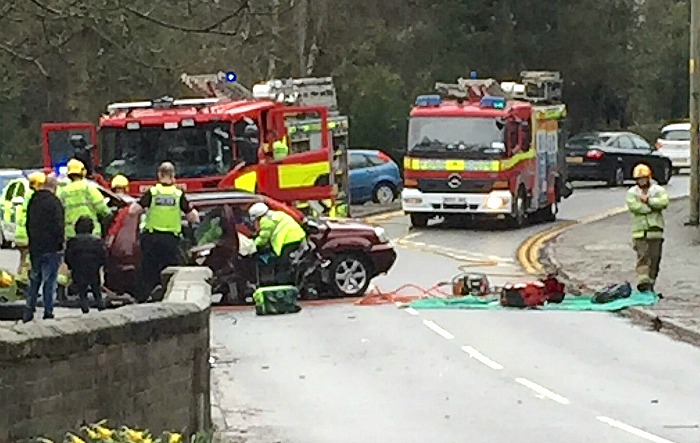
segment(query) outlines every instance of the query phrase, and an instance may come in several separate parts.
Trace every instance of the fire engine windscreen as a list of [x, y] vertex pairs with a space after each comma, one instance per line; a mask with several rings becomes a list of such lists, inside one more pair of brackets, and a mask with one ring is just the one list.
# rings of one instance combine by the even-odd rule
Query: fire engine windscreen
[[108, 179], [118, 174], [122, 174], [133, 180], [155, 180], [158, 165], [164, 161], [170, 161], [175, 165], [177, 176], [181, 178], [188, 178], [225, 175], [231, 168], [233, 164], [229, 125], [225, 124], [205, 124], [191, 127], [181, 127], [177, 129], [165, 129], [160, 126], [143, 126], [136, 130], [130, 130], [119, 128], [101, 128], [100, 157], [104, 175]]
[[464, 158], [487, 159], [504, 157], [506, 153], [505, 142], [505, 125], [503, 121], [497, 118], [469, 117], [411, 117], [409, 124], [408, 151], [416, 153], [422, 152], [443, 153]]

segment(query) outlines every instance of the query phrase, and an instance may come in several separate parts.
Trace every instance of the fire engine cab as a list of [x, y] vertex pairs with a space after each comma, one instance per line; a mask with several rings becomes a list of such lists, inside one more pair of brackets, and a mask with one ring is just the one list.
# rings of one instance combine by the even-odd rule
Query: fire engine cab
[[[175, 99], [166, 97], [160, 99], [110, 104], [99, 121], [98, 130], [91, 123], [52, 123], [42, 125], [45, 168], [60, 169], [75, 153], [70, 141], [80, 134], [94, 149], [88, 150], [95, 166], [95, 178], [105, 184], [116, 174], [126, 175], [130, 182], [130, 194], [138, 196], [154, 183], [157, 166], [164, 160], [175, 164], [179, 185], [190, 192], [233, 188], [263, 194], [290, 204], [301, 200], [326, 202], [325, 208], [347, 208], [347, 118], [338, 114], [335, 88], [331, 77], [275, 80], [255, 85], [251, 92], [240, 84], [227, 81], [225, 73], [198, 75], [183, 74], [182, 81], [204, 98]], [[288, 146], [284, 157], [273, 156], [273, 144], [279, 141]]]
[[522, 227], [529, 218], [553, 221], [556, 217], [558, 202], [572, 194], [566, 179], [566, 165], [563, 156], [562, 122], [566, 115], [566, 107], [561, 102], [562, 81], [558, 72], [540, 71], [521, 72], [522, 82], [498, 82], [494, 79], [460, 78], [456, 84], [435, 83], [438, 94], [418, 96], [410, 114], [407, 152], [404, 161], [404, 188], [402, 192], [402, 209], [410, 216], [413, 227], [425, 227], [434, 216], [475, 218], [480, 216], [506, 218], [516, 227]]

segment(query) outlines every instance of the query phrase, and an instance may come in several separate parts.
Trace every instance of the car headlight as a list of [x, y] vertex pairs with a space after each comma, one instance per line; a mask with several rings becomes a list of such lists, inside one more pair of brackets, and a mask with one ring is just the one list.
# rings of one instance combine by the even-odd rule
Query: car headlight
[[380, 243], [385, 243], [389, 242], [389, 239], [383, 227], [374, 227], [374, 231]]
[[499, 209], [503, 207], [505, 203], [504, 199], [498, 196], [494, 195], [489, 195], [486, 201], [486, 206], [488, 209], [495, 210]]

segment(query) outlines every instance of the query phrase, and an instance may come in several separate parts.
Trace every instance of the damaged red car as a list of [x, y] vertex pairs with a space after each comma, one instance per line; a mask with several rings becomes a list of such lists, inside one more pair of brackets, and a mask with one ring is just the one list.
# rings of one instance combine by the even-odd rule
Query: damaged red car
[[[201, 223], [193, 229], [183, 218], [183, 235], [181, 251], [183, 263], [209, 266], [214, 272], [213, 291], [222, 294], [222, 303], [238, 303], [245, 292], [246, 283], [253, 281], [260, 285], [270, 285], [272, 277], [264, 274], [264, 266], [259, 265], [259, 256], [255, 252], [250, 239], [253, 233], [247, 215], [248, 208], [254, 203], [264, 202], [272, 209], [286, 212], [302, 224], [305, 216], [295, 209], [275, 200], [261, 195], [232, 190], [224, 191], [189, 193], [188, 198], [193, 206], [200, 212]], [[397, 255], [383, 228], [352, 219], [315, 219], [315, 229], [308, 231], [310, 240], [317, 244], [317, 253], [327, 261], [329, 295], [341, 297], [356, 297], [364, 294], [373, 278], [389, 271], [395, 263]], [[116, 213], [112, 220], [107, 221], [105, 241], [108, 249], [108, 262], [104, 274], [104, 287], [118, 294], [133, 294], [140, 261], [140, 253], [138, 241], [140, 218], [128, 214], [126, 208], [128, 204], [107, 190], [103, 190]]]

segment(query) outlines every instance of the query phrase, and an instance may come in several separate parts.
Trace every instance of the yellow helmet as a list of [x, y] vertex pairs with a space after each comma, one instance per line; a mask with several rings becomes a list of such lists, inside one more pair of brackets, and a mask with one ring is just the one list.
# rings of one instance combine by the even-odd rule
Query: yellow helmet
[[119, 188], [128, 188], [129, 184], [129, 182], [127, 178], [123, 175], [119, 174], [114, 177], [111, 182], [111, 187], [112, 189]]
[[28, 176], [29, 186], [33, 189], [37, 189], [44, 185], [46, 181], [46, 175], [42, 172], [33, 172]]
[[77, 175], [86, 176], [86, 170], [84, 164], [80, 161], [76, 159], [71, 159], [67, 165], [67, 175]]
[[648, 165], [643, 164], [639, 164], [634, 168], [633, 173], [633, 177], [634, 179], [643, 178], [651, 178], [652, 174], [652, 172]]

